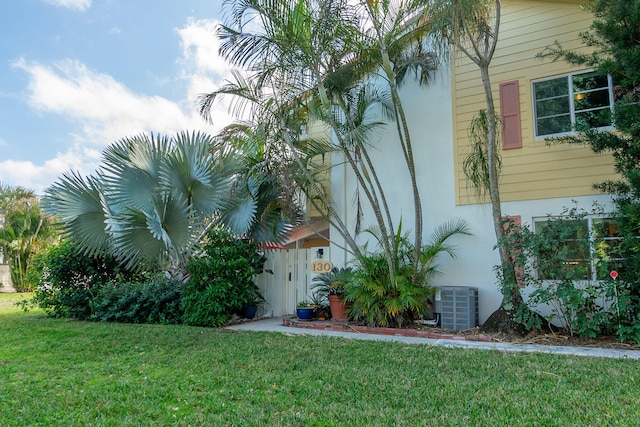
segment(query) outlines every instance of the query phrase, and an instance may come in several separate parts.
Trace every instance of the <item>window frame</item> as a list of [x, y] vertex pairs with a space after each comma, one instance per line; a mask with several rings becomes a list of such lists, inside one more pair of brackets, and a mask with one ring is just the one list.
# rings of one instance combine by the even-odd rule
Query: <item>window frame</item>
[[[622, 236], [596, 236], [596, 229], [593, 222], [600, 220], [616, 221], [611, 215], [603, 214], [601, 215], [589, 215], [581, 219], [575, 219], [575, 221], [587, 221], [587, 228], [589, 248], [589, 259], [585, 260], [581, 259], [571, 260], [568, 261], [588, 261], [589, 269], [589, 273], [587, 279], [578, 279], [582, 282], [600, 282], [608, 278], [598, 278], [598, 262], [608, 262], [619, 263], [624, 258], [597, 258], [597, 248], [596, 244], [600, 241], [622, 241]], [[561, 216], [554, 216], [550, 217], [532, 217], [533, 231], [538, 235], [539, 225], [553, 219], [564, 218]], [[553, 281], [558, 279], [546, 278], [542, 278], [540, 272], [536, 269], [535, 274], [538, 279], [545, 281]], [[568, 239], [565, 241], [580, 241], [580, 239]]]
[[[591, 69], [576, 72], [558, 75], [537, 79], [531, 81], [531, 94], [532, 104], [533, 122], [534, 140], [539, 141], [549, 138], [576, 134], [575, 128], [576, 122], [575, 95], [573, 81], [573, 77], [584, 74], [597, 73], [597, 70]], [[569, 114], [571, 122], [571, 126], [572, 130], [565, 132], [561, 132], [543, 135], [538, 135], [538, 125], [537, 104], [538, 100], [536, 98], [535, 85], [542, 82], [561, 79], [565, 78], [568, 89], [569, 109]], [[611, 75], [607, 73], [607, 85], [609, 101], [609, 107], [613, 116], [614, 105], [615, 101], [613, 81]], [[599, 127], [594, 129], [605, 131], [614, 129], [613, 122], [611, 125]], [[581, 112], [590, 110], [579, 110]]]

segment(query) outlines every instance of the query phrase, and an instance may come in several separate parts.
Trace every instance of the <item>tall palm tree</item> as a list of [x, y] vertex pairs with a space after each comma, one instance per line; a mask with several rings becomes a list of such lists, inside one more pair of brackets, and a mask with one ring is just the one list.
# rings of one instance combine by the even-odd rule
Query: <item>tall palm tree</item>
[[522, 308], [530, 315], [536, 315], [527, 310], [518, 286], [514, 264], [511, 255], [502, 243], [505, 238], [505, 228], [502, 212], [499, 185], [500, 159], [497, 142], [500, 119], [496, 110], [491, 83], [489, 68], [498, 42], [501, 14], [501, 0], [436, 0], [434, 10], [433, 19], [436, 39], [455, 52], [459, 52], [478, 67], [482, 81], [486, 110], [481, 111], [472, 124], [482, 123], [482, 152], [487, 154], [482, 159], [487, 163], [480, 166], [481, 175], [475, 185], [487, 187], [491, 206], [493, 225], [500, 259], [502, 304], [485, 322], [485, 328], [493, 325], [505, 332], [523, 332], [522, 326], [515, 318], [517, 312]]
[[[363, 126], [362, 115], [372, 104], [362, 102], [374, 81], [380, 95], [376, 101], [395, 120], [401, 147], [411, 179], [414, 198], [416, 229], [416, 248], [420, 247], [422, 231], [422, 209], [416, 179], [409, 128], [397, 89], [406, 76], [416, 72], [420, 83], [426, 83], [435, 66], [434, 56], [424, 50], [427, 24], [422, 20], [408, 18], [424, 12], [424, 2], [408, 1], [357, 4], [344, 0], [239, 0], [228, 3], [230, 23], [220, 28], [221, 54], [234, 65], [249, 70], [257, 88], [265, 88], [281, 108], [295, 109], [304, 106], [308, 120], [319, 119], [330, 125], [336, 140], [335, 149], [339, 151], [355, 176], [359, 189], [371, 207], [378, 228], [384, 237], [383, 249], [387, 256], [390, 278], [394, 277], [392, 246], [394, 231], [391, 213], [375, 166], [369, 154], [368, 132], [383, 123], [369, 123], [370, 127]], [[201, 111], [206, 117], [218, 92], [201, 97]], [[342, 227], [341, 232], [351, 250], [357, 254], [355, 239], [346, 227]], [[248, 24], [259, 31], [247, 31]], [[333, 221], [340, 221], [333, 211]], [[282, 134], [285, 141], [292, 135]], [[380, 86], [380, 81], [386, 81], [387, 85]]]

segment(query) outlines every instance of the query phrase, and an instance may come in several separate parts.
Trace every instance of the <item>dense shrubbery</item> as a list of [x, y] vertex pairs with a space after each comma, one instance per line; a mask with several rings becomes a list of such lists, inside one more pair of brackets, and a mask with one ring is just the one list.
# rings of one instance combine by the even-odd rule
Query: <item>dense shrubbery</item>
[[92, 311], [91, 320], [131, 323], [146, 323], [177, 324], [182, 323], [183, 312], [181, 299], [184, 288], [183, 283], [173, 281], [158, 274], [157, 277], [144, 282], [112, 283], [107, 283], [98, 287], [92, 298]]
[[79, 253], [74, 245], [69, 242], [64, 242], [39, 255], [36, 264], [39, 268], [40, 281], [35, 291], [34, 303], [38, 305], [56, 317], [66, 317], [81, 320], [89, 319], [92, 315], [92, 300], [101, 286], [107, 283], [133, 281], [142, 278], [139, 274], [123, 269], [114, 257], [100, 256], [91, 257]]
[[262, 302], [262, 298], [254, 282], [255, 276], [263, 271], [265, 257], [258, 252], [258, 243], [236, 239], [225, 231], [213, 230], [207, 234], [200, 258], [193, 259], [188, 268], [191, 277], [185, 282], [177, 282], [166, 278], [160, 273], [138, 273], [126, 270], [112, 257], [97, 256], [93, 257], [79, 253], [71, 243], [65, 242], [42, 254], [35, 263], [40, 282], [36, 290], [33, 302], [53, 316], [84, 320], [111, 321], [133, 323], [181, 323], [204, 326], [220, 326], [225, 324], [230, 316], [246, 306]]
[[263, 300], [254, 282], [256, 275], [261, 273], [266, 259], [259, 251], [259, 247], [256, 242], [237, 239], [224, 230], [213, 229], [208, 233], [202, 248], [202, 256], [191, 261], [188, 268], [190, 275], [190, 279], [186, 286], [183, 298], [184, 316], [184, 322], [191, 325], [210, 326], [219, 326], [225, 324], [232, 313], [238, 312], [245, 306], [254, 304]]
[[353, 280], [345, 285], [344, 299], [352, 304], [348, 313], [355, 319], [372, 326], [381, 326], [400, 327], [417, 318], [422, 318], [429, 305], [429, 296], [435, 292], [429, 281], [439, 273], [437, 266], [439, 255], [444, 252], [454, 257], [454, 248], [446, 242], [455, 235], [469, 235], [469, 230], [462, 220], [453, 220], [436, 228], [427, 244], [422, 246], [418, 254], [418, 269], [414, 268], [416, 256], [415, 247], [406, 234], [402, 235], [401, 224], [393, 239], [392, 253], [394, 260], [394, 277], [391, 277], [386, 255], [382, 252], [368, 253], [363, 249], [362, 254], [356, 261], [356, 269]]
[[[525, 225], [508, 224], [507, 233], [502, 243], [513, 256], [519, 284], [527, 286], [529, 294], [525, 311], [536, 311], [543, 307], [548, 307], [547, 321], [556, 323], [565, 328], [570, 335], [592, 337], [615, 334], [620, 340], [640, 343], [640, 326], [637, 326], [638, 306], [634, 292], [626, 280], [611, 280], [608, 272], [613, 269], [625, 273], [615, 251], [622, 247], [619, 240], [605, 240], [595, 232], [586, 230], [580, 223], [589, 215], [571, 208], [561, 217], [549, 217], [544, 226], [535, 232]], [[521, 320], [530, 329], [541, 327], [540, 317], [530, 316]], [[598, 271], [596, 280], [592, 267]]]

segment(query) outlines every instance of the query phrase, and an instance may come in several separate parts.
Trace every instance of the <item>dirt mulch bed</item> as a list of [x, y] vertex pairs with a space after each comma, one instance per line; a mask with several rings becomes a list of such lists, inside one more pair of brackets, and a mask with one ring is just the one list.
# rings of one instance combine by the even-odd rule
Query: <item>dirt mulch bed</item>
[[438, 339], [446, 339], [523, 344], [529, 344], [559, 346], [567, 346], [629, 350], [640, 350], [640, 346], [636, 346], [628, 343], [619, 342], [615, 337], [606, 337], [590, 338], [571, 336], [562, 330], [551, 332], [532, 332], [524, 337], [509, 336], [502, 334], [494, 334], [481, 331], [479, 327], [463, 330], [454, 331], [425, 325], [413, 324], [409, 327], [401, 329], [397, 328], [375, 328], [363, 326], [359, 326], [349, 322], [338, 322], [313, 320], [309, 321], [301, 321], [295, 318], [284, 319], [284, 326], [314, 329], [329, 330], [336, 330], [348, 332], [370, 333], [388, 335], [409, 336]]

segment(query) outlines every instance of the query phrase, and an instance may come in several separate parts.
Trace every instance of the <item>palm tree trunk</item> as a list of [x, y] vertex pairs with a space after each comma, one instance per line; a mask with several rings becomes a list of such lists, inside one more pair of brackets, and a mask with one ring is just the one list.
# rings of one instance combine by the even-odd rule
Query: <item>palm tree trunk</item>
[[[497, 165], [497, 155], [496, 151], [497, 143], [497, 115], [491, 87], [490, 77], [488, 63], [483, 63], [480, 69], [482, 81], [484, 89], [487, 108], [488, 131], [487, 134], [487, 149], [489, 184], [489, 193], [491, 205], [494, 230], [496, 238], [502, 271], [506, 286], [507, 295], [503, 295], [502, 307], [507, 303], [510, 307], [517, 308], [523, 302], [521, 293], [519, 292], [510, 255], [505, 247], [501, 243], [505, 234], [501, 206]], [[504, 298], [508, 298], [507, 302]]]
[[365, 6], [373, 25], [382, 57], [382, 67], [389, 85], [396, 116], [396, 121], [398, 129], [398, 135], [410, 177], [414, 203], [414, 231], [415, 235], [414, 246], [414, 258], [413, 273], [415, 277], [418, 271], [420, 254], [422, 247], [422, 206], [416, 176], [412, 145], [408, 126], [396, 83], [395, 77], [386, 42], [382, 32], [382, 25], [378, 18], [380, 11], [373, 9], [376, 7], [372, 2], [366, 1]]
[[[387, 225], [389, 230], [395, 230], [389, 207], [387, 201], [386, 196], [378, 176], [377, 171], [373, 164], [372, 160], [364, 144], [360, 144], [359, 148], [368, 167], [368, 174], [372, 176], [381, 201], [383, 210], [387, 218]], [[337, 96], [338, 103], [349, 121], [351, 126], [354, 127], [350, 120], [347, 107], [342, 96]]]
[[[395, 284], [395, 270], [393, 260], [392, 248], [387, 237], [388, 233], [379, 202], [371, 192], [361, 172], [346, 143], [338, 131], [339, 128], [332, 114], [327, 115], [332, 129], [336, 130], [335, 134], [340, 148], [342, 152], [349, 164], [358, 182], [363, 189], [372, 209], [381, 233], [386, 238], [382, 240], [384, 250], [387, 260], [390, 278]], [[326, 89], [322, 83], [322, 76], [318, 70], [314, 70], [315, 76], [318, 82], [318, 88], [323, 106], [330, 111], [331, 106]]]

